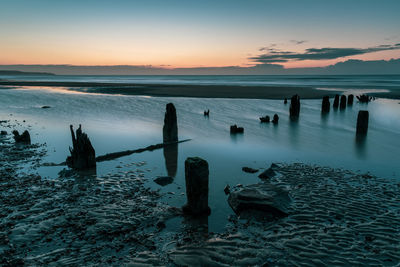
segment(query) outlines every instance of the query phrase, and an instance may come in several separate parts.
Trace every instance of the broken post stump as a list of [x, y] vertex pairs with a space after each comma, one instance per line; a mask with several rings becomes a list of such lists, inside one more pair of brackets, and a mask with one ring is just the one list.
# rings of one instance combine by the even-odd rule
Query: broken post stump
[[16, 130], [15, 130], [11, 133], [13, 133], [15, 142], [18, 143], [31, 144], [31, 140], [29, 132], [26, 130], [20, 135], [18, 131]]
[[324, 96], [322, 101], [322, 105], [321, 112], [324, 113], [329, 113], [330, 109], [330, 105], [329, 96]]
[[211, 211], [208, 205], [209, 178], [209, 170], [207, 161], [204, 160], [198, 157], [188, 157], [185, 162], [185, 178], [186, 186], [187, 204], [182, 207], [183, 212], [190, 215], [209, 215]]
[[279, 121], [279, 116], [276, 114], [274, 114], [272, 122], [273, 124], [277, 124]]
[[290, 113], [290, 117], [291, 119], [295, 119], [299, 117], [300, 109], [300, 98], [297, 94], [293, 96], [292, 95], [290, 106], [290, 110], [289, 108]]
[[239, 127], [235, 124], [236, 125], [231, 125], [230, 128], [230, 133], [233, 134], [244, 133], [244, 129], [243, 127]]
[[178, 132], [177, 121], [176, 110], [173, 104], [169, 102], [166, 106], [166, 110], [165, 114], [163, 130], [163, 141], [164, 143], [177, 142], [178, 140]]
[[333, 108], [337, 109], [339, 106], [339, 96], [340, 95], [336, 94], [334, 99]]
[[86, 133], [82, 133], [81, 124], [76, 131], [76, 136], [73, 130], [73, 126], [70, 124], [70, 128], [72, 139], [73, 148], [69, 148], [71, 155], [67, 157], [66, 162], [69, 167], [80, 170], [88, 169], [96, 167], [96, 160], [95, 151]]
[[369, 113], [368, 111], [364, 110], [360, 110], [358, 114], [357, 121], [356, 135], [363, 135], [367, 134], [368, 129]]
[[345, 109], [347, 104], [347, 99], [345, 95], [342, 95], [340, 99], [340, 109]]
[[348, 106], [352, 106], [354, 101], [354, 95], [352, 94], [351, 93], [348, 97]]
[[286, 97], [284, 100], [284, 104], [287, 104], [288, 101]]

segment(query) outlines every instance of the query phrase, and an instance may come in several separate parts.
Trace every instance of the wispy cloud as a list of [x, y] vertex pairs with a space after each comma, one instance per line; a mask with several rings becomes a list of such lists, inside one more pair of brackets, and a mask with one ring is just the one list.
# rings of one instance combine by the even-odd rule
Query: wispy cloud
[[290, 42], [295, 44], [298, 45], [308, 42], [305, 40], [290, 40]]
[[256, 56], [248, 58], [253, 62], [262, 63], [279, 63], [291, 61], [314, 60], [327, 60], [341, 58], [345, 57], [365, 54], [374, 52], [392, 50], [400, 49], [400, 43], [396, 44], [390, 45], [381, 45], [373, 47], [365, 48], [310, 48], [306, 49], [304, 53], [299, 53], [288, 51], [282, 51], [278, 49], [266, 47], [264, 51], [269, 52]]

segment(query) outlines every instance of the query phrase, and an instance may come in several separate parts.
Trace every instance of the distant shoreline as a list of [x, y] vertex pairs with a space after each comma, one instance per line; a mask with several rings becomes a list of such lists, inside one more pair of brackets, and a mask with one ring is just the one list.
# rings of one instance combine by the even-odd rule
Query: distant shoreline
[[[205, 98], [227, 98], [250, 99], [280, 99], [289, 98], [295, 94], [299, 94], [302, 99], [319, 99], [326, 95], [331, 96], [342, 93], [346, 90], [322, 90], [311, 87], [291, 86], [251, 86], [229, 85], [214, 85], [162, 84], [118, 83], [77, 82], [43, 81], [12, 81], [0, 80], [0, 85], [7, 86], [21, 86], [44, 87], [64, 87], [68, 90], [86, 93], [115, 94], [122, 95], [154, 96], [155, 97], [182, 97]], [[377, 97], [400, 99], [400, 92], [395, 92], [392, 91], [388, 92], [370, 93]]]

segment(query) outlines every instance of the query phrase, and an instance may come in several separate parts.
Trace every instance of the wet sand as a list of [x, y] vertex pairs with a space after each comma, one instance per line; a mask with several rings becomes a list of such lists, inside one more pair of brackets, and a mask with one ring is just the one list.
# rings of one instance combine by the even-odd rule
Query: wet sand
[[[366, 174], [355, 173], [347, 170], [301, 164], [279, 164], [276, 168], [278, 175], [264, 182], [289, 190], [292, 201], [288, 211], [289, 217], [275, 220], [244, 219], [232, 214], [226, 219], [226, 230], [219, 233], [208, 232], [208, 218], [198, 219], [184, 218], [183, 227], [171, 231], [174, 218], [181, 217], [179, 210], [160, 201], [162, 193], [145, 188], [147, 162], [132, 162], [126, 165], [130, 170], [98, 176], [96, 172], [78, 173], [63, 169], [55, 179], [44, 179], [35, 172], [47, 151], [46, 144], [16, 145], [9, 134], [0, 138], [0, 254], [1, 264], [13, 266], [24, 264], [36, 266], [55, 265], [73, 265], [190, 266], [239, 266], [266, 265], [270, 266], [295, 265], [363, 265], [396, 266], [400, 261], [400, 221], [400, 183]], [[23, 122], [7, 121], [1, 123], [2, 129], [10, 130], [18, 126], [30, 128]]]
[[260, 86], [204, 85], [195, 85], [141, 84], [102, 83], [82, 82], [60, 82], [28, 81], [0, 81], [0, 85], [7, 86], [16, 86], [53, 87], [62, 87], [74, 91], [92, 93], [131, 95], [156, 96], [161, 97], [187, 97], [210, 98], [230, 98], [253, 99], [280, 99], [289, 98], [295, 94], [300, 94], [303, 99], [318, 99], [325, 95], [333, 96], [340, 92], [318, 90], [310, 87], [266, 86]]

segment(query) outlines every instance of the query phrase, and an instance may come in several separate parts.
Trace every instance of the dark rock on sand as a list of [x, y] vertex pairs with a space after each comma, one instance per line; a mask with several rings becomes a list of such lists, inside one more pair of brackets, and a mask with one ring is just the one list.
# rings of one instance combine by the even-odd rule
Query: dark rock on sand
[[279, 217], [288, 216], [287, 211], [290, 204], [290, 198], [288, 192], [282, 189], [271, 184], [263, 183], [258, 183], [260, 184], [255, 184], [244, 187], [236, 191], [231, 192], [228, 199], [229, 204], [236, 214], [240, 215], [246, 212], [246, 215], [250, 215], [254, 212], [262, 212], [275, 217]]
[[364, 110], [360, 110], [358, 114], [357, 122], [356, 133], [359, 135], [363, 135], [367, 134], [368, 129], [369, 113], [368, 111]]
[[154, 182], [162, 186], [165, 186], [172, 183], [173, 182], [173, 178], [169, 176], [164, 176], [162, 177], [156, 177], [158, 178], [154, 179]]
[[29, 132], [26, 129], [21, 136], [17, 130], [15, 130], [11, 133], [13, 133], [15, 142], [17, 143], [21, 143], [30, 144], [31, 142], [31, 140]]
[[244, 128], [242, 127], [238, 127], [235, 123], [235, 125], [230, 126], [230, 133], [233, 134], [242, 133], [244, 132]]
[[175, 106], [171, 103], [166, 104], [166, 110], [165, 114], [163, 130], [163, 142], [165, 143], [174, 142], [178, 141], [178, 135], [177, 118]]
[[336, 94], [334, 99], [333, 108], [337, 109], [339, 106], [339, 96], [340, 95]]
[[0, 135], [7, 135], [7, 131], [2, 130], [0, 133]]
[[224, 192], [227, 196], [230, 192], [230, 186], [228, 185], [226, 185], [224, 189]]
[[270, 168], [269, 168], [260, 174], [258, 177], [262, 179], [268, 179], [273, 177], [277, 174], [276, 173], [272, 168], [271, 166]]
[[274, 114], [272, 122], [273, 124], [277, 124], [279, 121], [279, 116], [276, 114]]
[[330, 110], [330, 105], [329, 96], [324, 96], [323, 98], [321, 112], [324, 113], [328, 113]]
[[41, 107], [43, 109], [48, 109], [52, 107], [46, 105]]
[[208, 117], [210, 112], [209, 108], [207, 111], [204, 111], [204, 116]]
[[186, 186], [187, 204], [182, 207], [183, 212], [187, 214], [194, 215], [209, 215], [211, 211], [208, 205], [209, 178], [208, 162], [198, 157], [188, 157], [185, 162], [185, 178]]
[[289, 108], [290, 114], [290, 118], [295, 119], [299, 117], [300, 109], [300, 99], [299, 95], [295, 94], [297, 95], [292, 96], [290, 106], [290, 110]]
[[80, 170], [88, 169], [96, 167], [96, 160], [95, 151], [86, 133], [82, 133], [81, 124], [76, 131], [76, 136], [75, 136], [72, 125], [70, 125], [70, 128], [72, 139], [73, 148], [69, 148], [71, 156], [67, 157], [66, 162], [69, 167]]
[[269, 123], [270, 122], [270, 118], [267, 114], [266, 116], [262, 117], [259, 118], [262, 123]]
[[244, 167], [243, 166], [242, 171], [249, 173], [255, 173], [259, 171], [258, 169], [254, 169], [249, 167]]

